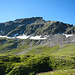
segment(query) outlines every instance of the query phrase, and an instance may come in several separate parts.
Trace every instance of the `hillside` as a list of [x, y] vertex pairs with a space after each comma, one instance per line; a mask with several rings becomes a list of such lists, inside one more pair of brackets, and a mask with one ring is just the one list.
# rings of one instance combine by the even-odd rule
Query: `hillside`
[[[30, 75], [36, 75], [41, 74], [43, 75], [43, 71], [44, 73], [44, 75], [45, 75], [48, 74], [46, 75], [52, 74], [52, 75], [57, 73], [57, 75], [59, 75], [59, 72], [62, 75], [67, 75], [65, 74], [69, 75], [67, 74], [74, 75], [75, 73], [75, 44], [59, 44], [50, 42], [49, 44], [47, 41], [48, 44], [41, 44], [47, 42], [45, 41], [43, 43], [43, 39], [42, 42], [40, 39], [39, 41], [27, 39], [25, 40], [13, 40], [9, 39], [4, 40], [3, 38], [1, 45], [0, 46], [0, 68], [1, 66], [0, 71], [0, 73], [3, 75], [25, 75], [23, 74]], [[7, 40], [6, 44], [5, 42]], [[66, 73], [64, 72], [67, 71]], [[5, 44], [3, 44], [4, 42]]]

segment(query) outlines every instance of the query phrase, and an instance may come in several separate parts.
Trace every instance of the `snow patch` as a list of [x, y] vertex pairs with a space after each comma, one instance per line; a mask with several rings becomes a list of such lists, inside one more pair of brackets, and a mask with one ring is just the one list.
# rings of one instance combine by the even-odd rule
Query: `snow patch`
[[22, 39], [28, 39], [30, 37], [23, 34], [22, 36], [18, 36], [15, 38]]
[[0, 35], [0, 37], [5, 38], [14, 38], [16, 37], [12, 37], [4, 36]]
[[[0, 37], [6, 38], [10, 38], [15, 39], [13, 38], [23, 39], [27, 39], [40, 40], [48, 39], [45, 37], [41, 37], [41, 35], [39, 36], [27, 36], [23, 34], [24, 35], [12, 37], [5, 36], [1, 36], [0, 34]], [[15, 35], [16, 35], [16, 34], [15, 33]]]
[[69, 37], [74, 35], [71, 34], [62, 34], [66, 36], [67, 39]]
[[22, 36], [18, 36], [15, 38], [22, 39], [32, 39], [36, 40], [47, 39], [45, 38], [41, 38], [41, 36], [26, 36], [24, 33]]
[[0, 37], [6, 38], [8, 36], [4, 36], [0, 35]]
[[39, 40], [47, 39], [45, 37], [43, 38], [40, 37], [42, 36], [31, 36], [30, 39]]

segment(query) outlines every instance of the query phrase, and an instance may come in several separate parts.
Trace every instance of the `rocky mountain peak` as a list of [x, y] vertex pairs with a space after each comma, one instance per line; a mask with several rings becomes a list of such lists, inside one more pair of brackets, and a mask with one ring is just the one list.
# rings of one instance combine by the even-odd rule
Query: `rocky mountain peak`
[[25, 34], [26, 35], [44, 35], [57, 34], [62, 34], [63, 33], [72, 34], [70, 33], [75, 34], [75, 26], [61, 22], [57, 21], [46, 21], [42, 19], [44, 18], [40, 17], [32, 17], [30, 18], [17, 19], [13, 21], [9, 21], [4, 23], [0, 23], [0, 35], [4, 35], [11, 36], [17, 35], [16, 36]]

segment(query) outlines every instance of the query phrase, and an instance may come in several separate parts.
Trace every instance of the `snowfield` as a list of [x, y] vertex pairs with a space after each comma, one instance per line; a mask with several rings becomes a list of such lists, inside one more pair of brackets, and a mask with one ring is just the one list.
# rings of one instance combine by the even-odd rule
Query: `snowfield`
[[23, 34], [22, 36], [18, 36], [15, 38], [22, 39], [28, 39], [30, 37]]
[[28, 39], [39, 40], [48, 39], [45, 37], [46, 38], [41, 38], [41, 34], [40, 36], [27, 36], [23, 34], [24, 35], [13, 37], [4, 36], [0, 35], [0, 37], [4, 38], [8, 38], [15, 39], [13, 38], [24, 39]]
[[7, 36], [4, 36], [0, 35], [0, 37], [7, 38]]
[[30, 39], [38, 40], [42, 39], [40, 40], [46, 39], [48, 38], [43, 37], [45, 38], [41, 38], [41, 36], [31, 36]]
[[66, 36], [67, 39], [69, 37], [74, 35], [71, 34], [62, 34]]
[[[42, 35], [38, 36], [30, 36], [32, 35], [26, 36], [24, 33], [23, 35], [11, 37], [5, 36], [0, 35], [0, 37], [4, 38], [8, 38], [15, 39], [13, 38], [24, 39], [29, 39], [38, 40], [42, 40], [47, 39], [47, 36], [43, 36], [42, 38]], [[74, 35], [70, 34], [61, 34], [63, 35], [67, 36], [65, 37], [67, 38]], [[58, 33], [58, 35], [59, 35], [59, 34]]]

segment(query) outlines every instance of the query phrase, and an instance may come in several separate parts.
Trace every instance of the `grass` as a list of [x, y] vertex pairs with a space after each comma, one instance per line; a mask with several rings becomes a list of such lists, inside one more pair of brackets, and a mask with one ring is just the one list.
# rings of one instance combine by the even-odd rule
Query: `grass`
[[60, 49], [57, 51], [53, 53], [52, 54], [56, 56], [69, 56], [70, 57], [71, 56], [75, 56], [75, 44], [68, 44], [70, 45], [66, 45], [64, 48]]
[[[36, 55], [32, 54], [21, 54], [20, 56], [12, 55], [2, 55], [4, 54], [0, 55], [0, 67], [2, 67], [2, 70], [1, 68], [0, 73], [4, 72], [4, 75], [15, 75], [13, 74], [18, 75], [24, 75], [25, 74], [30, 75], [34, 75], [36, 73], [40, 73], [38, 74], [43, 75], [43, 74], [39, 72], [44, 72], [44, 74], [45, 75], [45, 74], [48, 75], [52, 73], [52, 75], [55, 74], [59, 75], [59, 74], [63, 75], [68, 74], [69, 71], [70, 73], [75, 71], [71, 71], [74, 67], [75, 69], [75, 62], [71, 60], [59, 59], [55, 58], [54, 56], [42, 54], [34, 54]], [[56, 70], [55, 69], [59, 71], [53, 71], [51, 70]], [[65, 70], [68, 71], [67, 73], [66, 74]], [[52, 72], [47, 72], [47, 71], [51, 71]], [[21, 70], [22, 68], [22, 72]]]
[[31, 49], [28, 53], [33, 54], [49, 54], [59, 49], [59, 46], [58, 45], [53, 47], [44, 46], [40, 46], [36, 48]]
[[[4, 68], [2, 69], [4, 73], [4, 74], [9, 75], [15, 75], [13, 74], [18, 75], [24, 75], [25, 74], [30, 75], [34, 75], [34, 73], [36, 73], [50, 71], [57, 69], [58, 69], [58, 72], [55, 72], [58, 74], [59, 73], [59, 69], [62, 70], [73, 69], [75, 67], [74, 62], [75, 64], [74, 60], [70, 60], [60, 59], [55, 58], [54, 56], [42, 54], [34, 54], [36, 55], [32, 54], [21, 54], [20, 56], [10, 55], [2, 55], [4, 54], [0, 55], [0, 63], [1, 65], [0, 66]], [[0, 69], [0, 74], [2, 72]], [[22, 72], [21, 70], [22, 68]]]
[[[19, 40], [13, 39], [7, 39], [6, 38], [7, 42], [3, 44], [3, 41], [1, 42], [0, 47], [0, 53], [9, 54], [16, 54], [20, 52], [29, 48], [29, 44], [27, 43], [31, 40], [24, 40], [26, 41], [22, 40], [18, 39]], [[23, 41], [24, 41], [23, 43], [25, 43], [23, 45], [19, 43]], [[2, 38], [2, 40], [3, 40], [3, 39]]]
[[35, 74], [38, 75], [75, 75], [75, 69], [71, 69], [67, 70], [59, 70], [47, 72]]

